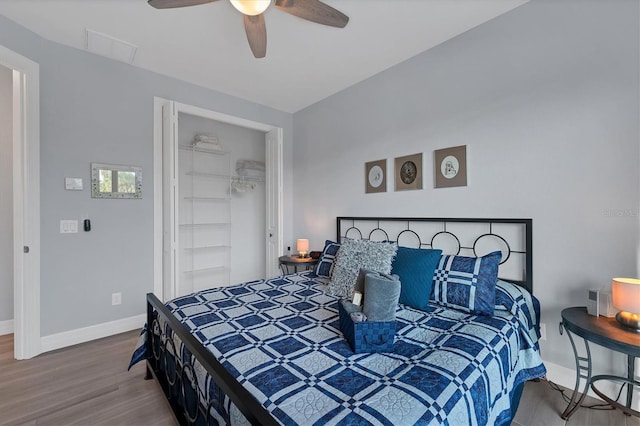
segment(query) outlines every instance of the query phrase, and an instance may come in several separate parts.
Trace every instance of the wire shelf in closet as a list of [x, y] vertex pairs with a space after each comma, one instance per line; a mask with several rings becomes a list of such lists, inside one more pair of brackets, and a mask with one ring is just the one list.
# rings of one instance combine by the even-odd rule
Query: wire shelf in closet
[[228, 267], [222, 266], [217, 266], [213, 267], [209, 267], [196, 269], [188, 270], [184, 270], [184, 273], [189, 274], [210, 273], [227, 272], [230, 270]]
[[230, 153], [230, 151], [224, 150], [214, 150], [191, 145], [179, 145], [179, 150], [192, 151], [199, 152], [216, 155], [225, 155]]
[[226, 250], [231, 248], [231, 246], [229, 245], [209, 245], [207, 246], [189, 247], [185, 247], [184, 250], [187, 251], [196, 251], [215, 250]]

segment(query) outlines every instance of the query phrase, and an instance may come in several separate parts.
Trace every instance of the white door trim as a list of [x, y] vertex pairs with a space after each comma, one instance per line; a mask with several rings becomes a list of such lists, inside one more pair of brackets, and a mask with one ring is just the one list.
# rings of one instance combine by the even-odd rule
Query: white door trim
[[[40, 177], [39, 64], [0, 45], [0, 64], [13, 70], [13, 211], [14, 245], [14, 354], [16, 359], [25, 359], [33, 357], [41, 353], [40, 323]], [[24, 247], [29, 247], [29, 254], [24, 254]]]
[[266, 133], [266, 161], [268, 173], [266, 177], [266, 196], [267, 204], [265, 217], [266, 221], [266, 278], [270, 278], [280, 275], [280, 271], [278, 259], [283, 253], [283, 166], [283, 142], [282, 129], [278, 128]]
[[154, 198], [154, 220], [153, 224], [154, 232], [154, 253], [153, 257], [154, 269], [154, 282], [153, 293], [161, 300], [165, 300], [163, 297], [163, 193], [163, 153], [162, 135], [163, 131], [162, 110], [163, 105], [169, 101], [154, 96], [154, 113], [153, 166]]
[[[163, 157], [163, 137], [162, 106], [171, 104], [175, 105], [175, 114], [180, 112], [264, 132], [276, 132], [278, 146], [283, 147], [283, 131], [281, 127], [276, 126], [206, 109], [154, 96], [154, 231], [154, 292], [158, 298], [165, 301], [173, 297], [165, 293], [163, 283]], [[273, 208], [277, 209], [282, 223], [283, 209], [282, 190], [280, 187], [279, 198]], [[279, 159], [279, 170], [271, 172], [279, 174], [278, 182], [282, 183], [282, 169], [284, 165], [282, 155]], [[278, 232], [276, 243], [281, 252], [283, 244], [283, 237], [282, 226], [280, 226], [280, 232]], [[278, 152], [282, 153], [282, 147]], [[267, 263], [267, 274], [269, 268]]]

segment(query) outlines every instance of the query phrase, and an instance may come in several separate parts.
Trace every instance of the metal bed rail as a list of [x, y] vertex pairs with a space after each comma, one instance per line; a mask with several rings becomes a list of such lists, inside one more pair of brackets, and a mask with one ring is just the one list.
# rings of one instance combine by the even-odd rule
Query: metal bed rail
[[[147, 299], [147, 362], [147, 379], [153, 375], [160, 384], [180, 424], [192, 424], [197, 422], [200, 414], [209, 417], [211, 408], [218, 408], [225, 413], [224, 417], [229, 424], [229, 413], [225, 412], [223, 397], [219, 400], [209, 401], [204, 413], [199, 403], [197, 378], [194, 367], [194, 357], [207, 372], [218, 387], [231, 401], [252, 425], [279, 425], [272, 416], [225, 368], [208, 349], [197, 340], [153, 293], [147, 293]], [[159, 316], [163, 319], [170, 329], [182, 342], [191, 355], [188, 363], [183, 359], [182, 368], [176, 358], [181, 356], [177, 351], [172, 339], [167, 338], [162, 342], [160, 325], [158, 321]], [[184, 401], [183, 407], [171, 390], [177, 383]], [[187, 392], [195, 399], [195, 403], [187, 403]], [[158, 337], [154, 332], [156, 326], [159, 331]], [[170, 360], [169, 355], [173, 355], [174, 359]], [[170, 372], [172, 366], [176, 372]]]

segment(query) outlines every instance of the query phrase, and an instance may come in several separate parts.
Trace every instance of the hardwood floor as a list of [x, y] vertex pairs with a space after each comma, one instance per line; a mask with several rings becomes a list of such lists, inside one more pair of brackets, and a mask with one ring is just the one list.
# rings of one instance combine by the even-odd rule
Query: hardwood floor
[[[139, 333], [134, 331], [44, 354], [31, 360], [17, 361], [13, 359], [13, 335], [0, 336], [0, 425], [153, 425], [176, 425], [177, 423], [156, 382], [152, 380], [143, 380], [145, 369], [144, 364], [140, 363], [127, 372], [127, 366]], [[640, 426], [640, 419], [626, 416], [618, 410], [597, 410], [581, 408], [566, 422], [559, 417], [566, 405], [559, 391], [553, 390], [547, 382], [527, 383], [518, 412], [511, 426], [561, 426], [565, 425], [622, 426]], [[597, 403], [595, 399], [587, 398], [585, 405]]]
[[0, 336], [0, 424], [5, 425], [177, 425], [156, 381], [143, 379], [145, 371], [144, 363], [140, 363], [127, 372], [127, 366], [139, 332], [129, 332], [41, 355], [29, 360], [17, 361], [13, 359], [13, 335]]
[[[519, 408], [515, 418], [511, 426], [635, 426], [640, 426], [640, 418], [626, 415], [619, 410], [602, 409], [590, 409], [584, 407], [604, 402], [590, 397], [585, 398], [581, 407], [566, 421], [562, 420], [560, 416], [568, 404], [562, 397], [560, 392], [556, 390], [546, 381], [527, 382]], [[572, 391], [562, 387], [569, 398]]]

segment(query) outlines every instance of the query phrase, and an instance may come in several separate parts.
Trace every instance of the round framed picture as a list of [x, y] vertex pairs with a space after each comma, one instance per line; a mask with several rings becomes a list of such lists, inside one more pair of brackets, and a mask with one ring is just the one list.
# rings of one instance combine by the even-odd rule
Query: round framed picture
[[386, 192], [386, 160], [379, 160], [365, 163], [365, 193], [371, 193]]
[[407, 156], [395, 158], [395, 191], [422, 189], [422, 153]]
[[462, 186], [467, 186], [466, 148], [467, 145], [437, 150], [434, 152], [435, 188], [455, 187]]

